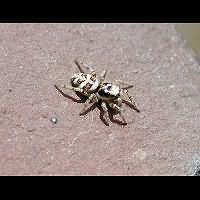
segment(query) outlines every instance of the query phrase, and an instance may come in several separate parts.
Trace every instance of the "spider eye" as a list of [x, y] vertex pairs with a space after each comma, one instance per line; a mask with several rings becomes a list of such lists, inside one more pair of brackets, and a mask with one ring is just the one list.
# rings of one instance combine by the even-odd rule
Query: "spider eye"
[[110, 93], [103, 91], [105, 90], [100, 90], [99, 93], [100, 96], [105, 97], [109, 97], [110, 95]]
[[112, 87], [113, 86], [108, 86], [107, 88], [109, 91]]

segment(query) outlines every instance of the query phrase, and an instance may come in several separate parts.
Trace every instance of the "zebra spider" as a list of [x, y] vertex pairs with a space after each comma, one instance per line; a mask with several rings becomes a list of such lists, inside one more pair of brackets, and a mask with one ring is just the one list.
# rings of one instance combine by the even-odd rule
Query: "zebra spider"
[[[88, 108], [91, 104], [91, 103], [96, 104], [94, 103], [100, 102], [101, 108], [103, 109], [104, 113], [104, 119], [107, 125], [109, 125], [109, 119], [108, 108], [111, 108], [119, 113], [120, 117], [122, 118], [123, 124], [127, 124], [123, 114], [122, 103], [123, 101], [127, 101], [127, 96], [128, 98], [128, 103], [132, 105], [137, 112], [140, 112], [135, 103], [132, 96], [129, 95], [127, 88], [130, 88], [134, 86], [130, 84], [120, 80], [116, 80], [113, 82], [105, 82], [105, 79], [107, 72], [106, 70], [102, 71], [102, 72], [98, 78], [97, 75], [93, 68], [89, 66], [85, 66], [82, 62], [80, 62], [76, 60], [74, 61], [79, 70], [79, 73], [75, 73], [71, 78], [71, 86], [66, 85], [62, 85], [62, 88], [68, 89], [73, 91], [78, 92], [87, 97], [87, 99], [82, 110], [81, 110], [80, 114], [83, 114]], [[84, 67], [88, 68], [90, 72], [90, 73], [87, 74], [83, 69]], [[121, 85], [126, 85], [126, 87], [121, 87]]]

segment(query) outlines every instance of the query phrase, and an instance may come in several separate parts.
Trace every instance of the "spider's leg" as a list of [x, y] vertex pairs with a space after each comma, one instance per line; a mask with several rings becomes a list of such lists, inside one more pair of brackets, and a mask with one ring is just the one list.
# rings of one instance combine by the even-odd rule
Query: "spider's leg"
[[89, 69], [90, 72], [93, 77], [96, 77], [97, 76], [95, 70], [90, 66], [85, 64], [85, 66], [84, 64], [85, 68]]
[[107, 74], [107, 70], [103, 70], [101, 74], [100, 75], [100, 81], [103, 82], [104, 81]]
[[94, 69], [90, 66], [85, 64], [84, 66], [88, 69], [90, 69], [88, 70], [92, 73], [90, 74], [95, 74], [96, 76], [96, 73]]
[[123, 101], [120, 97], [118, 98], [114, 101], [115, 104], [115, 101], [117, 105], [120, 106], [121, 106]]
[[115, 110], [119, 112], [120, 117], [121, 117], [124, 124], [128, 124], [127, 123], [123, 114], [122, 111], [121, 106], [120, 108], [117, 104], [113, 103], [109, 103], [109, 106]]
[[103, 109], [106, 123], [109, 125], [109, 117], [108, 110], [107, 106], [105, 102], [102, 102], [101, 105], [102, 109]]
[[133, 96], [128, 93], [128, 90], [124, 89], [122, 89], [122, 94], [124, 94], [129, 98], [130, 102], [137, 111], [140, 112], [139, 108], [137, 107], [136, 103], [133, 99]]
[[78, 68], [81, 73], [85, 73], [86, 72], [82, 69], [85, 68], [89, 69], [92, 75], [95, 76], [96, 76], [96, 73], [94, 69], [90, 66], [85, 64], [81, 61], [78, 61], [78, 59], [74, 59], [76, 60], [74, 61]]
[[64, 84], [60, 86], [64, 89], [73, 90], [73, 91], [83, 93], [83, 89], [76, 87], [74, 87], [67, 85]]
[[81, 110], [80, 115], [84, 113], [85, 113], [86, 109], [87, 110], [91, 103], [94, 103], [92, 104], [97, 103], [98, 100], [95, 94], [90, 94], [92, 95], [88, 95], [88, 99], [86, 101], [83, 105], [83, 109]]
[[85, 103], [84, 102], [83, 107], [79, 114], [80, 115], [82, 115], [84, 112], [85, 114], [85, 112], [88, 108], [91, 102], [88, 98]]
[[76, 58], [74, 61], [78, 68], [81, 73], [84, 73], [83, 67], [84, 67], [83, 63], [78, 61]]
[[[122, 85], [126, 85], [126, 87], [124, 87], [124, 88], [132, 88], [133, 86], [132, 84], [129, 83], [121, 80], [115, 80], [114, 83], [116, 83], [116, 84], [122, 84]], [[123, 88], [123, 87], [122, 88]]]

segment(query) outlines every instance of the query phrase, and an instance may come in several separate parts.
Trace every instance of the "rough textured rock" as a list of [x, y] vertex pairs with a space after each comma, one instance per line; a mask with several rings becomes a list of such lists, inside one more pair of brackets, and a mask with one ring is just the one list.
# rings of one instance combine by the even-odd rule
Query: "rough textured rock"
[[[184, 42], [175, 30], [174, 24], [0, 24], [0, 171], [0, 175], [116, 175], [192, 175], [200, 161], [200, 68], [194, 57], [192, 50], [184, 46]], [[100, 118], [100, 110], [97, 108], [80, 117], [79, 113], [83, 105], [65, 97], [55, 89], [54, 83], [65, 83], [77, 69], [72, 61], [77, 57], [82, 57], [86, 63], [93, 65], [98, 72], [108, 68], [108, 80], [123, 79], [134, 84], [134, 88], [130, 90], [142, 112], [138, 113], [126, 106], [126, 115], [128, 126], [122, 126], [117, 123], [110, 123], [109, 127], [104, 124]], [[50, 121], [54, 116], [59, 120], [55, 124]], [[79, 99], [74, 93], [69, 91], [68, 94]]]

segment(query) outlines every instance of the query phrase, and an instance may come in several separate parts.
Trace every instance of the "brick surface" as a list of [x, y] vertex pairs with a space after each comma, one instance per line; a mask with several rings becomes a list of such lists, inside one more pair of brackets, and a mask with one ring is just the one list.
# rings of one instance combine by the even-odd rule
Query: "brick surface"
[[[200, 75], [200, 68], [191, 49], [185, 47], [184, 42], [175, 30], [174, 24], [0, 24], [0, 145], [0, 175], [7, 175], [189, 175], [193, 174], [199, 162], [200, 138]], [[82, 57], [84, 62], [93, 66], [99, 74], [103, 69], [108, 69], [107, 80], [121, 79], [134, 83], [134, 88], [130, 89], [142, 113], [138, 113], [124, 105], [126, 110], [125, 115], [129, 123], [126, 127], [112, 121], [107, 127], [100, 118], [100, 110], [95, 108], [83, 116], [79, 116], [82, 104], [65, 97], [55, 89], [54, 84], [67, 82], [72, 74], [77, 70], [73, 62], [76, 57]], [[54, 116], [59, 120], [55, 124], [50, 121]], [[74, 93], [69, 91], [68, 94], [79, 100]]]

